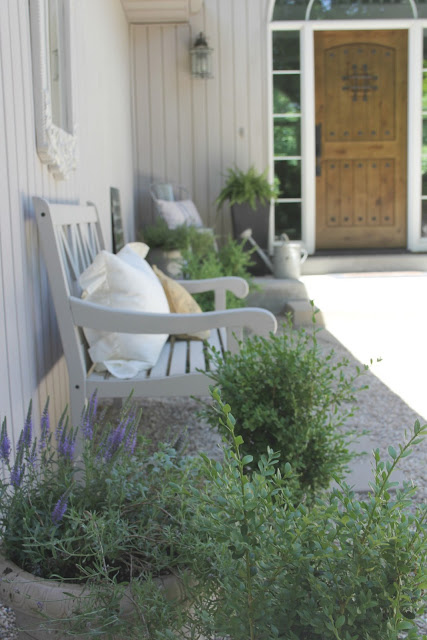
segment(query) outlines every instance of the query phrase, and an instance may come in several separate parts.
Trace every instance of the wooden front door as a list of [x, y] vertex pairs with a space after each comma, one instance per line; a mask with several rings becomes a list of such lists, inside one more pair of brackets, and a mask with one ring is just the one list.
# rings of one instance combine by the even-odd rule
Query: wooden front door
[[406, 195], [407, 95], [407, 32], [401, 30], [370, 31], [315, 32], [316, 140], [316, 243], [317, 249], [374, 248], [406, 248]]

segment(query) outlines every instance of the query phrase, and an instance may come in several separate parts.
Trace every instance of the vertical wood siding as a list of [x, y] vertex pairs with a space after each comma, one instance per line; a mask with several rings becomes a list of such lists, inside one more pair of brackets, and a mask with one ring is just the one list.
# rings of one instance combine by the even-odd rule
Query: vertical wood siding
[[0, 5], [0, 419], [7, 418], [14, 444], [23, 424], [28, 403], [32, 399], [36, 423], [49, 395], [52, 419], [57, 419], [68, 401], [68, 378], [43, 260], [40, 253], [31, 199], [35, 194], [51, 201], [74, 202], [95, 201], [98, 206], [107, 243], [111, 242], [109, 191], [110, 185], [120, 188], [125, 230], [128, 240], [133, 236], [133, 179], [129, 47], [129, 29], [119, 0], [74, 0], [75, 25], [73, 44], [76, 86], [77, 119], [79, 134], [79, 161], [77, 170], [67, 181], [56, 181], [38, 158], [35, 145], [29, 15], [28, 0], [1, 0]]
[[[157, 180], [173, 181], [187, 186], [207, 226], [214, 226], [221, 235], [230, 231], [230, 216], [226, 208], [218, 216], [214, 203], [224, 182], [224, 172], [235, 164], [244, 170], [253, 164], [262, 171], [268, 163], [267, 65], [266, 56], [268, 0], [205, 0], [203, 10], [186, 25], [134, 25], [131, 30], [131, 50], [133, 74], [133, 107], [136, 149], [135, 158], [137, 175], [136, 192], [137, 226], [141, 228], [153, 221], [153, 212], [148, 191], [150, 183]], [[189, 50], [198, 33], [204, 30], [213, 49], [214, 79], [204, 80], [191, 78]]]

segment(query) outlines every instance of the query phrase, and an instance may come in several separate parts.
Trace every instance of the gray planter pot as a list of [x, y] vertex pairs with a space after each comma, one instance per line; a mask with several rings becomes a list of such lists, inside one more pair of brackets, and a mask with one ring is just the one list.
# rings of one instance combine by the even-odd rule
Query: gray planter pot
[[[44, 640], [52, 638], [59, 640], [69, 640], [70, 636], [65, 633], [66, 624], [65, 620], [73, 617], [73, 612], [77, 609], [80, 597], [87, 594], [87, 586], [60, 582], [38, 578], [21, 569], [12, 562], [7, 560], [0, 556], [0, 600], [14, 611], [16, 618], [16, 625], [19, 631], [19, 640]], [[160, 588], [164, 590], [166, 597], [171, 600], [182, 597], [183, 593], [182, 583], [173, 574], [156, 579]], [[133, 613], [134, 609], [130, 592], [127, 596], [126, 592], [120, 604], [120, 613], [125, 618]], [[76, 640], [87, 640], [87, 633], [83, 636], [71, 636]], [[49, 618], [56, 621], [49, 623]], [[60, 620], [64, 620], [63, 626]]]
[[[249, 203], [236, 204], [232, 205], [231, 210], [232, 229], [234, 239], [239, 239], [240, 234], [247, 229], [252, 229], [252, 236], [256, 243], [266, 252], [268, 248], [270, 213], [270, 203], [262, 204], [257, 200], [256, 210], [253, 210]], [[260, 257], [256, 253], [252, 253], [252, 260], [255, 264], [250, 270], [253, 275], [264, 275], [270, 273], [268, 269]], [[247, 241], [245, 247], [248, 250], [252, 249], [252, 245]]]
[[157, 248], [155, 249], [150, 249], [147, 255], [147, 260], [150, 265], [155, 265], [168, 276], [174, 278], [180, 278], [182, 275], [182, 269], [183, 259], [180, 250], [173, 250], [167, 251]]

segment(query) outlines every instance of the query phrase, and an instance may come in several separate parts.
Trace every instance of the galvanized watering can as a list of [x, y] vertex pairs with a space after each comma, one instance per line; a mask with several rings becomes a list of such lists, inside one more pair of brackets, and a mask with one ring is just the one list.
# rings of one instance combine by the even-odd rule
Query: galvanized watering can
[[301, 264], [303, 264], [307, 258], [307, 251], [299, 243], [290, 241], [288, 236], [286, 234], [282, 234], [279, 239], [274, 241], [273, 246], [273, 271], [275, 278], [291, 278], [298, 279], [301, 274]]
[[307, 258], [308, 252], [299, 243], [290, 241], [288, 236], [284, 233], [277, 239], [273, 242], [273, 262], [259, 246], [252, 237], [252, 229], [247, 229], [239, 235], [243, 239], [250, 242], [266, 265], [274, 275], [274, 277], [279, 279], [290, 278], [298, 279], [301, 273], [300, 266]]

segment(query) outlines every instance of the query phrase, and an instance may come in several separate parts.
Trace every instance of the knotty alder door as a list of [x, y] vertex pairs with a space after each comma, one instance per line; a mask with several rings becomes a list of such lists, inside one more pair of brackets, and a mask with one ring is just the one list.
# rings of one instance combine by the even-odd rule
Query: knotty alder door
[[406, 177], [407, 113], [407, 32], [402, 30], [315, 32], [316, 139], [316, 245], [317, 249], [390, 248], [406, 247]]

